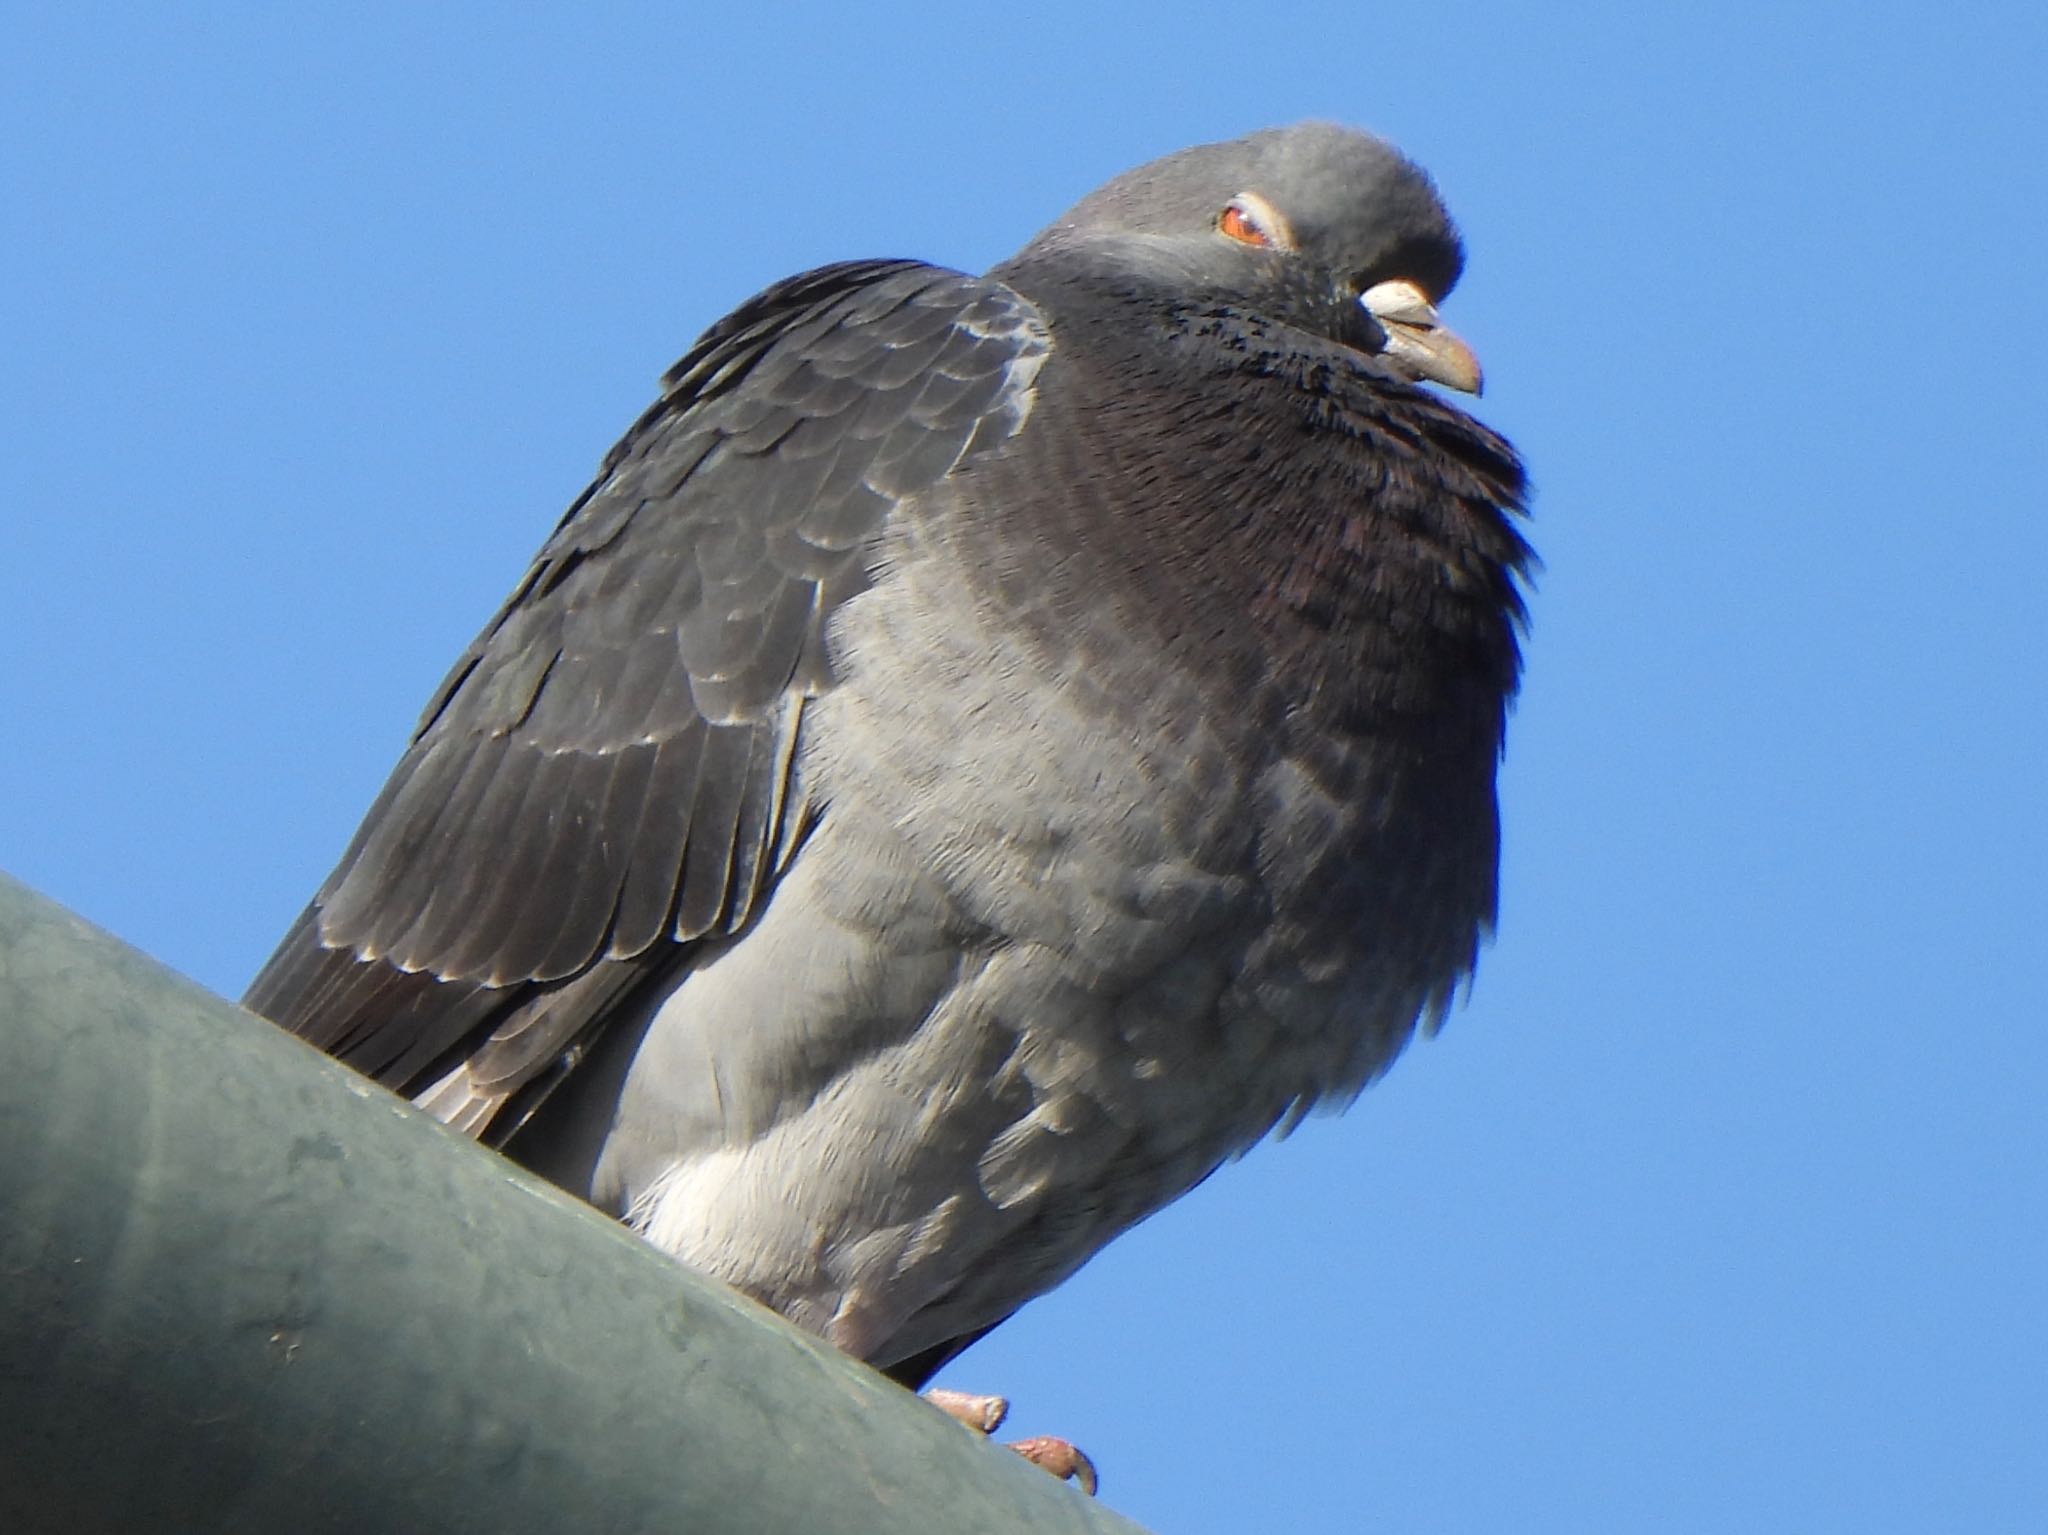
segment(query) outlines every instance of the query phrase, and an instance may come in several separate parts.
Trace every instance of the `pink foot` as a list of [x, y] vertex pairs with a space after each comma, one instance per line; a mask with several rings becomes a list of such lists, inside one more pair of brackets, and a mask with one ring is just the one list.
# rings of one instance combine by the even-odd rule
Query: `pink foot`
[[[1059, 1479], [1074, 1481], [1087, 1495], [1095, 1496], [1100, 1481], [1093, 1462], [1069, 1441], [1052, 1436], [1034, 1436], [1005, 1446]], [[977, 1394], [933, 1387], [922, 1394], [927, 1401], [980, 1435], [991, 1435], [1008, 1414], [1009, 1402], [1001, 1396]]]
[[1037, 1436], [1010, 1443], [1006, 1446], [1059, 1479], [1073, 1481], [1089, 1496], [1097, 1495], [1098, 1475], [1093, 1462], [1077, 1447], [1067, 1440], [1052, 1436]]

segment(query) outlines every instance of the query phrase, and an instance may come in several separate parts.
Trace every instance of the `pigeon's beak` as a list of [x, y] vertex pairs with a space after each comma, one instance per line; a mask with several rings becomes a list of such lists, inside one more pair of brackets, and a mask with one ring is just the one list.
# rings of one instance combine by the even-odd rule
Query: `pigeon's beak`
[[1389, 280], [1367, 289], [1359, 300], [1387, 337], [1380, 355], [1411, 380], [1436, 382], [1459, 391], [1477, 395], [1483, 388], [1482, 370], [1475, 354], [1463, 340], [1443, 325], [1434, 307], [1415, 284], [1406, 280]]

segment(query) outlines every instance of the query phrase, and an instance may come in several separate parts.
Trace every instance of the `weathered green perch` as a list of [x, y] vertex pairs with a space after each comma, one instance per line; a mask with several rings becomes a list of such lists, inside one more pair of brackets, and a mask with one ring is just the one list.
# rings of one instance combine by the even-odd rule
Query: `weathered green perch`
[[37, 1532], [580, 1532], [699, 1532], [1132, 1531], [1136, 1528], [749, 1303], [682, 1271], [599, 1216], [454, 1136], [385, 1093], [0, 876], [0, 1532]]

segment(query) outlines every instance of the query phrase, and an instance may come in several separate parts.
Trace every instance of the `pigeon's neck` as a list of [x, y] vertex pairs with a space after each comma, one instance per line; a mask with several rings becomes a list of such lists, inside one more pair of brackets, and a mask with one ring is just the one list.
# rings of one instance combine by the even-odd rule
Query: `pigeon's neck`
[[1520, 577], [1531, 556], [1510, 521], [1522, 495], [1522, 471], [1507, 444], [1433, 393], [1381, 374], [1365, 357], [1246, 312], [1183, 305], [1091, 322], [1053, 309], [1054, 351], [1041, 381], [1031, 429], [1058, 443], [1069, 471], [1058, 496], [1023, 500], [1060, 524], [1037, 535], [1073, 555], [1042, 575], [1052, 610], [1108, 602], [1153, 631], [1165, 651], [1270, 717], [1305, 711], [1323, 727], [1371, 733], [1401, 718], [1454, 717], [1495, 736], [1519, 672]]

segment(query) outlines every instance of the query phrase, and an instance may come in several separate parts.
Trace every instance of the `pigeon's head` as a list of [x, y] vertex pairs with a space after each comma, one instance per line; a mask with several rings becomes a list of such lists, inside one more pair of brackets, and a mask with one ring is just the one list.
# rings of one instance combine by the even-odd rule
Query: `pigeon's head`
[[1405, 376], [1476, 393], [1482, 381], [1477, 359], [1463, 341], [1441, 324], [1434, 307], [1455, 284], [1463, 265], [1462, 243], [1427, 174], [1382, 139], [1328, 123], [1308, 123], [1181, 151], [1129, 171], [1088, 196], [1039, 236], [1021, 256], [1080, 262], [1097, 276], [1129, 275], [1166, 283], [1189, 297], [1236, 301], [1375, 356]]

